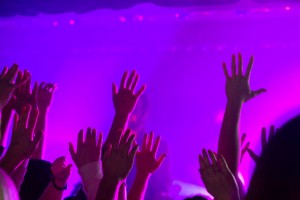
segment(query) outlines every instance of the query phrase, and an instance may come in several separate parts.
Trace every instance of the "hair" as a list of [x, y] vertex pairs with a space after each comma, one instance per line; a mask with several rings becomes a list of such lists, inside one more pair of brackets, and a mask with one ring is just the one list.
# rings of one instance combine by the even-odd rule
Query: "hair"
[[192, 196], [194, 197], [190, 197], [183, 199], [186, 200], [207, 200], [207, 199], [201, 196]]
[[0, 170], [0, 200], [19, 200], [18, 192], [15, 185], [10, 177], [1, 169]]
[[300, 199], [300, 193], [298, 192], [300, 187], [300, 116], [297, 116], [282, 126], [276, 133], [275, 137], [271, 140], [263, 151], [254, 171], [250, 184], [246, 198], [248, 200], [265, 200]]

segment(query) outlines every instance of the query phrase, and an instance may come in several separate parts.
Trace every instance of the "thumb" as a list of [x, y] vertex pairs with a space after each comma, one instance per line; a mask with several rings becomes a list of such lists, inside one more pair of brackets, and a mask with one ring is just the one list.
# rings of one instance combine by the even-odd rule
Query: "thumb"
[[258, 90], [251, 91], [250, 96], [247, 100], [249, 100], [263, 93], [267, 92], [267, 90], [263, 88], [262, 88]]

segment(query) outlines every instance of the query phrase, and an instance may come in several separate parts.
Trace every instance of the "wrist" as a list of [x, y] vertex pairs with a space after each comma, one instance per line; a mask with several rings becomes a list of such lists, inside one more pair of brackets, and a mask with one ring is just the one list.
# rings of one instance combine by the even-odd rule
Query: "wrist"
[[107, 185], [118, 186], [121, 182], [118, 178], [110, 176], [105, 176], [105, 174], [101, 180], [101, 183]]
[[65, 181], [57, 179], [54, 177], [52, 181], [53, 186], [58, 190], [62, 191], [67, 189], [67, 181]]
[[21, 164], [22, 160], [18, 159], [18, 156], [15, 155], [8, 150], [5, 154], [3, 158], [1, 160], [0, 164], [1, 168], [2, 168], [7, 172], [5, 173], [12, 174], [14, 172], [17, 167]]

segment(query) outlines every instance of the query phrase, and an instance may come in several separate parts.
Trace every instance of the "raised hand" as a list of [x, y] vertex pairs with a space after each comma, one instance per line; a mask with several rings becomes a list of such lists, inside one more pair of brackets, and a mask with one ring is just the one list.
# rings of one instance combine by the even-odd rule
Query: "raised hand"
[[8, 151], [13, 151], [15, 156], [24, 159], [29, 159], [32, 154], [35, 150], [43, 133], [43, 132], [38, 131], [34, 134], [36, 123], [39, 113], [37, 109], [33, 110], [32, 109], [30, 105], [27, 105], [23, 110], [21, 115], [19, 119], [18, 114], [15, 114], [14, 118], [13, 129], [12, 137], [10, 145], [8, 149]]
[[[22, 110], [23, 107], [29, 104], [34, 109], [38, 108], [37, 107], [37, 97], [38, 87], [38, 83], [36, 82], [32, 91], [31, 90], [31, 79], [29, 78], [24, 85], [23, 85], [16, 90], [14, 94], [15, 98], [16, 98], [14, 108], [18, 114], [20, 114]], [[20, 70], [17, 77], [17, 80], [21, 79], [25, 76], [28, 76], [29, 73], [26, 69], [23, 74]]]
[[[266, 128], [262, 128], [261, 135], [261, 140], [262, 150], [263, 152], [266, 148], [268, 144], [271, 140], [273, 140], [274, 137], [276, 133], [275, 125], [274, 127], [273, 125], [270, 127], [268, 139], [267, 138], [267, 132]], [[259, 160], [260, 156], [257, 155], [252, 149], [248, 148], [247, 147], [247, 152], [248, 152], [250, 157], [252, 158], [255, 163], [257, 163]]]
[[139, 79], [139, 74], [136, 73], [136, 71], [132, 71], [128, 79], [127, 80], [128, 74], [127, 70], [123, 75], [120, 86], [118, 89], [115, 83], [113, 83], [113, 101], [116, 113], [124, 115], [126, 115], [130, 114], [133, 110], [139, 97], [141, 96], [144, 91], [146, 87], [144, 84], [135, 94], [135, 90]]
[[38, 131], [34, 134], [37, 119], [39, 114], [37, 109], [31, 111], [31, 106], [27, 105], [23, 110], [19, 118], [18, 114], [14, 114], [14, 119], [12, 135], [11, 142], [7, 151], [1, 163], [2, 166], [5, 165], [7, 169], [8, 173], [12, 173], [15, 169], [22, 161], [31, 157], [33, 153], [36, 149], [43, 134], [43, 131]]
[[138, 149], [138, 145], [132, 145], [133, 142], [135, 138], [135, 135], [130, 135], [130, 129], [127, 129], [124, 135], [120, 137], [120, 141], [116, 140], [112, 145], [111, 144], [104, 154], [104, 157], [102, 161], [103, 169], [103, 174], [106, 179], [121, 181], [125, 180], [132, 168], [134, 160], [134, 158]]
[[20, 79], [15, 80], [18, 72], [18, 65], [14, 64], [11, 68], [5, 67], [2, 71], [0, 75], [0, 105], [1, 109], [8, 103], [12, 96], [14, 91], [19, 87], [25, 83], [28, 79], [30, 75], [31, 74], [28, 74]]
[[99, 138], [96, 142], [96, 131], [97, 130], [88, 128], [85, 139], [85, 141], [84, 142], [83, 135], [83, 130], [80, 131], [78, 135], [77, 142], [77, 148], [76, 152], [73, 143], [69, 143], [69, 150], [72, 158], [78, 169], [87, 164], [93, 162], [100, 161], [101, 157], [102, 139], [102, 133], [99, 134]]
[[236, 63], [236, 56], [234, 55], [232, 56], [232, 60], [231, 67], [232, 75], [230, 76], [227, 69], [226, 64], [227, 63], [223, 63], [223, 68], [226, 79], [226, 93], [228, 101], [233, 102], [240, 102], [242, 103], [247, 101], [262, 93], [266, 92], [266, 89], [252, 90], [251, 89], [249, 84], [250, 76], [253, 65], [254, 58], [253, 56], [251, 57], [246, 69], [246, 73], [244, 75], [243, 72], [243, 64], [242, 55], [238, 53], [238, 63]]
[[65, 187], [66, 184], [69, 177], [71, 173], [72, 164], [67, 165], [66, 162], [66, 158], [64, 157], [58, 157], [53, 163], [51, 167], [51, 169], [54, 179], [55, 184], [61, 188]]
[[215, 200], [238, 200], [240, 199], [238, 186], [236, 180], [234, 176], [229, 169], [225, 160], [223, 156], [215, 154], [211, 151], [209, 151], [203, 150], [203, 155], [199, 155], [200, 169], [200, 174], [208, 192], [213, 196]]
[[48, 109], [50, 105], [52, 100], [53, 92], [55, 91], [56, 87], [56, 85], [51, 83], [45, 84], [47, 83], [43, 82], [39, 85], [37, 95], [37, 101], [39, 110], [46, 110]]
[[136, 161], [137, 173], [147, 174], [145, 175], [151, 174], [157, 170], [160, 167], [166, 156], [166, 154], [162, 154], [157, 160], [156, 155], [159, 147], [160, 141], [160, 136], [157, 137], [153, 146], [154, 133], [152, 132], [151, 131], [150, 135], [145, 134], [143, 141], [142, 147], [141, 151], [138, 151], [136, 157]]
[[156, 155], [159, 147], [160, 141], [160, 137], [158, 136], [155, 141], [154, 146], [153, 144], [154, 134], [152, 131], [149, 135], [145, 134], [143, 141], [142, 147], [141, 151], [138, 151], [136, 157], [136, 164], [137, 172], [132, 186], [128, 194], [128, 200], [137, 200], [144, 199], [145, 191], [146, 193], [148, 183], [149, 181], [150, 175], [154, 172], [160, 167], [166, 156], [166, 154], [162, 154], [158, 159], [156, 159]]

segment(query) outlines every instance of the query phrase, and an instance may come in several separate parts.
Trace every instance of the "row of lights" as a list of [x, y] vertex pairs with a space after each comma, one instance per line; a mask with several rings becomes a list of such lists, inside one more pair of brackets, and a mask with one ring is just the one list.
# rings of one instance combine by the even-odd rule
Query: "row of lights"
[[[108, 52], [113, 52], [117, 53], [117, 52], [121, 53], [134, 51], [145, 52], [150, 50], [152, 51], [163, 52], [167, 51], [175, 53], [178, 52], [196, 52], [200, 51], [202, 52], [217, 51], [221, 52], [228, 51], [237, 51], [242, 48], [235, 47], [231, 47], [215, 46], [211, 47], [205, 46], [199, 46], [198, 48], [188, 47], [179, 47], [173, 46], [175, 47], [155, 48], [135, 48], [109, 47], [105, 47], [97, 49], [84, 49], [86, 48], [81, 49], [81, 48], [77, 49], [73, 49], [74, 54], [75, 53], [90, 53], [94, 52], [98, 53], [99, 52], [103, 53]], [[281, 45], [275, 46], [277, 47], [270, 45], [261, 45], [257, 47], [252, 47], [246, 48], [250, 50], [254, 50], [257, 48], [262, 49], [260, 48], [266, 49], [287, 48], [299, 48], [299, 46], [295, 45], [296, 46]]]
[[[139, 22], [144, 21], [145, 17], [141, 15], [138, 15], [134, 17], [134, 20], [141, 21]], [[267, 13], [271, 11], [272, 10], [268, 8], [265, 8], [261, 9], [257, 9], [256, 12], [262, 12]], [[125, 17], [124, 16], [120, 16], [119, 19], [119, 21], [123, 23], [129, 20]], [[206, 16], [210, 15], [213, 13], [206, 11], [202, 12], [200, 12], [201, 15]], [[72, 26], [75, 25], [75, 21], [74, 19], [70, 19], [68, 23]], [[174, 17], [178, 19], [182, 16], [178, 13], [175, 13], [174, 16]], [[289, 6], [285, 6], [284, 9], [286, 11], [290, 11], [291, 9], [291, 7]], [[55, 26], [55, 27], [59, 25], [59, 22], [57, 21], [53, 21], [53, 26]], [[236, 13], [240, 14], [239, 12]]]
[[[134, 19], [138, 21], [142, 21], [144, 20], [144, 16], [140, 15], [137, 15]], [[126, 22], [128, 19], [126, 17], [122, 16], [120, 16], [119, 19], [120, 22]], [[74, 19], [70, 19], [68, 22], [68, 24], [72, 26], [73, 25], [75, 25], [75, 21]], [[57, 21], [53, 21], [53, 26], [58, 26], [59, 24], [59, 22]], [[179, 18], [180, 16], [177, 12], [175, 15], [176, 18]]]

